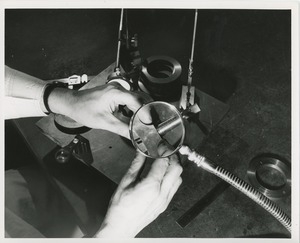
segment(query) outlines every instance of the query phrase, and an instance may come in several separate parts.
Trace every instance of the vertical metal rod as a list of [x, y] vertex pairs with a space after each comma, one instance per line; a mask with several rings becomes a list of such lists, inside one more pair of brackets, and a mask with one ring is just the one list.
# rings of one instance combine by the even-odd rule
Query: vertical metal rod
[[193, 36], [192, 45], [191, 54], [189, 62], [188, 79], [188, 83], [187, 102], [187, 109], [190, 105], [190, 101], [189, 103], [190, 97], [190, 91], [192, 82], [193, 66], [194, 49], [195, 43], [196, 33], [197, 23], [198, 11], [196, 8], [195, 13], [194, 23]]
[[116, 64], [115, 68], [116, 66], [116, 72], [118, 68], [119, 71], [120, 56], [121, 40], [122, 31], [123, 23], [123, 17], [124, 9], [121, 9], [121, 12], [120, 23], [118, 37], [118, 46], [117, 53]]
[[130, 45], [129, 35], [128, 20], [128, 12], [129, 11], [125, 10], [125, 21], [126, 35], [126, 46], [127, 50], [129, 49]]

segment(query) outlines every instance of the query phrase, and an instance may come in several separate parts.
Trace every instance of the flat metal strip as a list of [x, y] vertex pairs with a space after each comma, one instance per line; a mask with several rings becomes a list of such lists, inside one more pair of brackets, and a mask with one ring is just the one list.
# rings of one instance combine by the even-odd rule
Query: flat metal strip
[[183, 228], [185, 227], [195, 218], [208, 206], [213, 202], [214, 202], [216, 198], [220, 195], [230, 186], [227, 182], [223, 181], [219, 183], [209, 192], [201, 199], [195, 204], [177, 220], [176, 223]]

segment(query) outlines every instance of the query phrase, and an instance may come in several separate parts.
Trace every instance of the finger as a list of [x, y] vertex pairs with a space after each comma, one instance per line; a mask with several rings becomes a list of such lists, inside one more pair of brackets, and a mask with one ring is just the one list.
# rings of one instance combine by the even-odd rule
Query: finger
[[138, 111], [136, 114], [138, 118], [142, 123], [147, 125], [152, 124], [152, 121], [151, 110], [150, 106], [142, 106]]
[[128, 186], [132, 183], [135, 182], [140, 171], [144, 164], [146, 157], [140, 153], [138, 152], [137, 151], [136, 156], [132, 162], [132, 163], [128, 170], [122, 179], [119, 185], [119, 187], [120, 187], [124, 188]]
[[161, 191], [160, 192], [160, 197], [163, 201], [162, 200], [163, 206], [161, 207], [162, 211], [161, 212], [165, 211], [167, 208], [170, 202], [180, 186], [182, 182], [182, 178], [180, 177], [178, 177], [178, 178], [174, 184], [172, 185], [171, 186], [166, 193]]
[[168, 194], [167, 197], [167, 204], [169, 204], [172, 199], [182, 183], [182, 179], [180, 176], [170, 189]]
[[157, 180], [160, 184], [167, 170], [169, 163], [169, 158], [159, 158], [154, 161], [148, 173], [147, 178], [153, 180]]
[[181, 165], [179, 164], [179, 160], [177, 155], [173, 154], [175, 155], [170, 156], [170, 160], [169, 165], [165, 173], [161, 186], [161, 192], [166, 194], [164, 195], [166, 195], [170, 192], [169, 191], [177, 181], [181, 174], [183, 170]]

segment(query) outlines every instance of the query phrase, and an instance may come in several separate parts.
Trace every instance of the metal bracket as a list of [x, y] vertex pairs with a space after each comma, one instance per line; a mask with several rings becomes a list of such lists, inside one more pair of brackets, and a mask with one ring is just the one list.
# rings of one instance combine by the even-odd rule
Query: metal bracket
[[89, 142], [88, 140], [80, 135], [76, 135], [76, 136], [72, 141], [71, 143], [64, 147], [58, 150], [55, 154], [55, 158], [57, 162], [61, 163], [65, 163], [69, 161], [71, 157], [72, 156], [73, 156], [77, 159], [85, 163], [90, 164], [93, 162], [93, 158]]

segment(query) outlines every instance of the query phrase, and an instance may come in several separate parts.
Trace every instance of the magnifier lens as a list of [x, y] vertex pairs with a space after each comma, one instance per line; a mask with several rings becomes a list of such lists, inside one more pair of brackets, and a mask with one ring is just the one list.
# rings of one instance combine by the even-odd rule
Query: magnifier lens
[[168, 103], [159, 101], [154, 101], [143, 106], [132, 116], [130, 123], [130, 134], [132, 142], [138, 150], [148, 157], [154, 158], [167, 157], [176, 152], [182, 145], [184, 138], [185, 131], [182, 118], [178, 110], [172, 105]]

